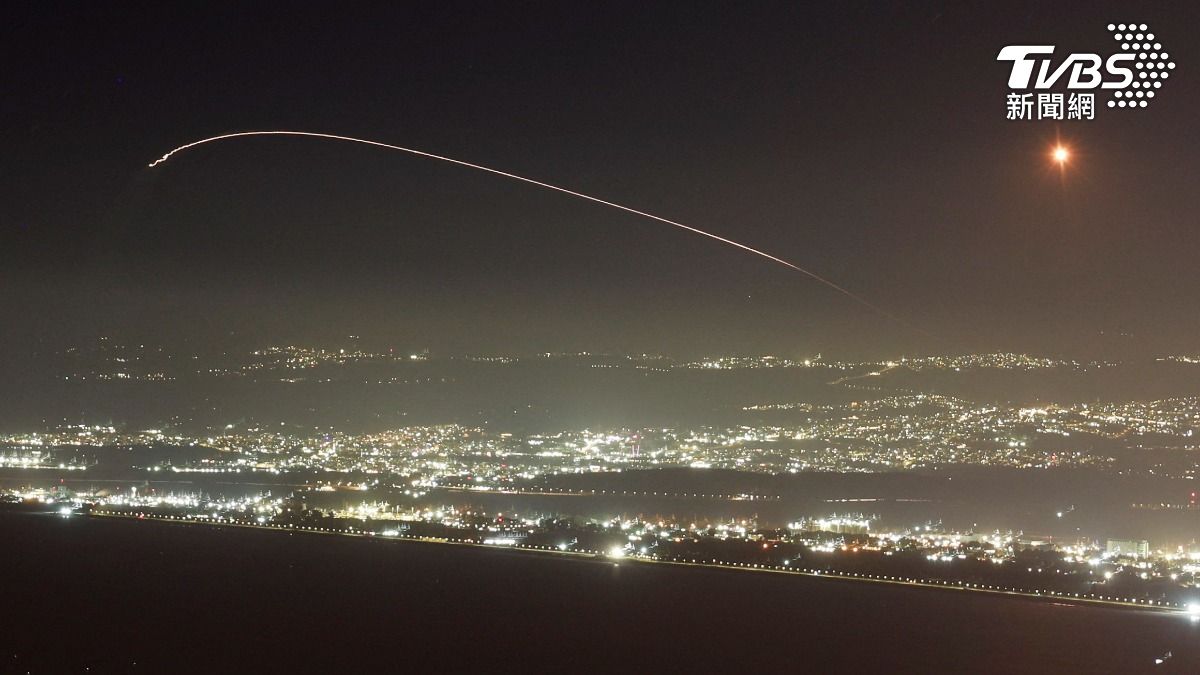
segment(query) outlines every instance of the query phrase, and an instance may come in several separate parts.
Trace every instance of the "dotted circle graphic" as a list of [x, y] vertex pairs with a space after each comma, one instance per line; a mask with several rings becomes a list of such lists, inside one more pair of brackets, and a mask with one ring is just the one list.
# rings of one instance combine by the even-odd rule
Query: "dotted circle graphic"
[[1133, 74], [1132, 81], [1126, 85], [1129, 90], [1123, 88], [1113, 92], [1113, 98], [1106, 103], [1109, 108], [1144, 108], [1155, 94], [1151, 89], [1158, 89], [1176, 66], [1167, 52], [1162, 51], [1162, 42], [1155, 42], [1156, 35], [1149, 31], [1149, 26], [1144, 23], [1109, 23], [1106, 28], [1120, 44], [1122, 51], [1127, 52], [1134, 57], [1132, 61], [1121, 63], [1130, 68]]

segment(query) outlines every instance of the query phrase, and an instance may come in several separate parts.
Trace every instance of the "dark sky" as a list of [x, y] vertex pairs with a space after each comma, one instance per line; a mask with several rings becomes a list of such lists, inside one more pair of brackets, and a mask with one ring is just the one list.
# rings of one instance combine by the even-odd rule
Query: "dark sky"
[[[1056, 353], [1199, 351], [1200, 99], [1200, 4], [841, 3], [836, 7], [790, 3], [436, 3], [367, 6], [230, 3], [76, 3], [10, 12], [4, 21], [0, 233], [3, 330], [17, 346], [116, 335], [146, 340], [334, 341], [352, 333], [376, 343], [447, 351], [577, 349], [667, 352], [919, 353], [991, 349]], [[1098, 112], [1093, 122], [1006, 121], [1007, 66], [994, 58], [1004, 44], [1054, 44], [1064, 52], [1113, 52], [1106, 23], [1147, 22], [1179, 66], [1149, 109]], [[467, 169], [358, 146], [300, 139], [247, 139], [195, 149], [152, 171], [145, 164], [181, 143], [228, 131], [292, 128], [357, 136], [427, 150], [545, 180], [689, 223], [794, 261], [862, 295], [937, 338], [892, 322], [785, 268], [661, 224]], [[1058, 134], [1076, 153], [1063, 176], [1046, 159]]]

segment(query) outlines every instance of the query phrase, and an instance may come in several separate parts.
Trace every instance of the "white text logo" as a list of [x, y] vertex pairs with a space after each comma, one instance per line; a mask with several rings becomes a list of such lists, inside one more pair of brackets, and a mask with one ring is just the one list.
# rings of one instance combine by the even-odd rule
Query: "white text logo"
[[[1106, 102], [1109, 108], [1145, 108], [1176, 66], [1145, 24], [1109, 24], [1108, 28], [1120, 45], [1121, 50], [1106, 57], [1095, 53], [1070, 53], [1055, 59], [1055, 45], [1008, 45], [1000, 50], [996, 60], [1012, 63], [1007, 84], [1012, 91], [1006, 97], [1007, 118], [1014, 120], [1043, 119], [1094, 119], [1095, 91], [1112, 91], [1112, 98]], [[1065, 89], [1068, 93], [1051, 92], [1055, 88]]]

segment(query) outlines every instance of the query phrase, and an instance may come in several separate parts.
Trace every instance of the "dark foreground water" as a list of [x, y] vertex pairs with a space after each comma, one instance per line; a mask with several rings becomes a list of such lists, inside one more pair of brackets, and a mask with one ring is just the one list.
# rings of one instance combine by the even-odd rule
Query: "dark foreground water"
[[[750, 573], [560, 558], [447, 546], [234, 529], [0, 512], [1, 672], [230, 672], [497, 672], [513, 670], [635, 672], [1197, 672], [1200, 667], [1200, 628], [1181, 616], [936, 591]], [[1158, 667], [1153, 659], [1170, 651], [1174, 656]]]

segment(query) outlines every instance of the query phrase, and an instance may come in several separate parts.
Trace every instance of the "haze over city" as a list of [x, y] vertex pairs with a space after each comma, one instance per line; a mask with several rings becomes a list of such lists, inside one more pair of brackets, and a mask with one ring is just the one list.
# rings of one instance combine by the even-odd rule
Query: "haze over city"
[[741, 670], [1047, 672], [1194, 671], [1200, 663], [1200, 459], [1200, 359], [1197, 90], [1199, 8], [1190, 3], [1006, 3], [662, 4], [153, 5], [47, 4], [17, 9], [3, 29], [5, 152], [0, 153], [0, 537], [12, 628], [0, 631], [0, 672], [321, 672], [419, 670]]

